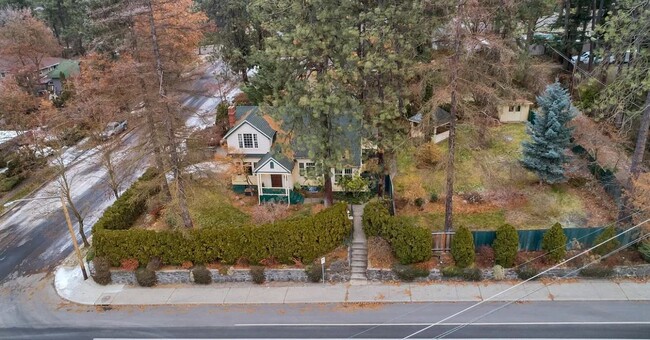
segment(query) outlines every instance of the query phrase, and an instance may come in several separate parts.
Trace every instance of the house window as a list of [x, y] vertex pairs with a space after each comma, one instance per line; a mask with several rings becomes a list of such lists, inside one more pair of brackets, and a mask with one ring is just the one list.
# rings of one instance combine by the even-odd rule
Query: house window
[[520, 112], [521, 110], [521, 106], [519, 105], [515, 105], [517, 106], [509, 106], [509, 112]]
[[250, 134], [247, 133], [243, 134], [238, 134], [238, 138], [239, 148], [258, 148], [258, 143], [257, 134]]
[[270, 169], [274, 169], [274, 162], [270, 162]]
[[300, 162], [299, 165], [299, 172], [300, 176], [309, 176], [314, 174], [316, 170], [315, 163], [311, 162]]
[[334, 179], [337, 184], [343, 177], [350, 177], [350, 179], [353, 175], [353, 169], [351, 168], [347, 168], [343, 169], [335, 169], [335, 174]]

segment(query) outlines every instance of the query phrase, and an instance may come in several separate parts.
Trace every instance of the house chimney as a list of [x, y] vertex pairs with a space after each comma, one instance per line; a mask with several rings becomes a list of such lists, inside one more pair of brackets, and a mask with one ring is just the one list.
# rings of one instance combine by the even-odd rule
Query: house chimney
[[228, 107], [228, 120], [229, 128], [235, 127], [234, 126], [236, 122], [236, 115], [235, 117], [236, 106], [232, 105]]

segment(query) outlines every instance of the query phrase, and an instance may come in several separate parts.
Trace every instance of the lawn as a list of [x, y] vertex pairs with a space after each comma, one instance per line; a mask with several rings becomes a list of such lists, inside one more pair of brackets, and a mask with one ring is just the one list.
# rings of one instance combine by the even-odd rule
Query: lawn
[[[505, 124], [487, 129], [481, 139], [480, 132], [465, 124], [459, 124], [458, 131], [455, 182], [454, 226], [464, 225], [475, 230], [492, 230], [505, 223], [509, 223], [521, 229], [546, 228], [558, 221], [568, 226], [592, 226], [605, 224], [614, 218], [615, 209], [610, 199], [592, 177], [585, 186], [576, 187], [565, 184], [552, 186], [541, 185], [534, 174], [524, 169], [520, 164], [522, 142], [528, 138], [523, 124]], [[444, 204], [441, 200], [435, 201], [436, 197], [443, 198], [445, 191], [447, 144], [443, 141], [439, 145], [443, 161], [434, 166], [417, 168], [415, 156], [419, 149], [412, 145], [403, 149], [398, 156], [399, 175], [395, 179], [396, 198], [403, 200], [398, 206], [398, 214], [405, 216], [412, 216], [419, 225], [435, 230], [442, 230], [444, 223]], [[469, 202], [463, 197], [471, 192], [479, 192], [485, 201], [476, 205]], [[414, 206], [414, 194], [428, 201], [421, 209]], [[583, 166], [571, 163], [569, 167]]]

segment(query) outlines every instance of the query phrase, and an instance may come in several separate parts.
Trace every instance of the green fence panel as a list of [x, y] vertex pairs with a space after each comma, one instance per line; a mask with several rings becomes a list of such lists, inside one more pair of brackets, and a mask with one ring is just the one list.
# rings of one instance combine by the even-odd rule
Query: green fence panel
[[[577, 240], [583, 248], [594, 246], [594, 240], [598, 237], [605, 227], [594, 227], [592, 228], [563, 228], [564, 232], [567, 237], [567, 246], [571, 244], [573, 240]], [[533, 251], [537, 251], [542, 249], [542, 244], [543, 236], [547, 229], [538, 229], [534, 230], [518, 230], [519, 240], [519, 246], [520, 250]], [[474, 244], [477, 248], [484, 245], [491, 246], [496, 236], [496, 231], [473, 231]], [[617, 237], [621, 244], [626, 244], [633, 240], [635, 236], [634, 232], [629, 232]]]

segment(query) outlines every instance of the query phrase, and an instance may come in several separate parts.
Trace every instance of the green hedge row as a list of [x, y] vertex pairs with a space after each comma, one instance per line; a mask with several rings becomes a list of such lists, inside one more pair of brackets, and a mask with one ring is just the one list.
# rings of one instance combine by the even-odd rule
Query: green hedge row
[[144, 266], [153, 257], [159, 257], [163, 264], [178, 265], [186, 261], [191, 261], [195, 264], [202, 264], [216, 261], [231, 264], [243, 257], [253, 263], [259, 263], [262, 259], [274, 258], [282, 263], [291, 264], [296, 260], [308, 263], [341, 245], [351, 234], [351, 223], [347, 216], [347, 205], [337, 204], [331, 208], [309, 217], [282, 221], [272, 224], [253, 226], [195, 229], [183, 232], [178, 231], [126, 230], [116, 230], [96, 229], [93, 239], [96, 256], [106, 258], [114, 265], [118, 265], [121, 259], [135, 258]]
[[150, 181], [158, 176], [157, 172], [151, 167], [128, 189], [108, 208], [106, 209], [101, 218], [97, 221], [93, 227], [94, 232], [101, 229], [116, 230], [122, 230], [131, 228], [136, 219], [146, 211], [146, 203], [148, 198], [153, 195], [159, 190], [158, 186], [145, 185], [145, 183]]
[[401, 264], [408, 264], [426, 261], [430, 259], [432, 254], [432, 237], [430, 231], [424, 228], [410, 225], [408, 221], [404, 219], [391, 216], [385, 202], [379, 201], [375, 201], [367, 204], [364, 210], [363, 219], [364, 231], [367, 236], [378, 236], [387, 240], [391, 245], [396, 257]]

